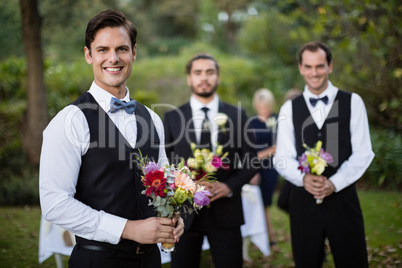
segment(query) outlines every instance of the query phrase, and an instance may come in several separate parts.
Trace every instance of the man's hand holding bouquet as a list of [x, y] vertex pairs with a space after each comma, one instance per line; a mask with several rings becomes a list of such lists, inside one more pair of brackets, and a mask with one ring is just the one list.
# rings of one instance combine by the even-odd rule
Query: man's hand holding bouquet
[[299, 159], [299, 165], [298, 169], [302, 172], [306, 174], [304, 177], [304, 186], [307, 191], [314, 195], [317, 204], [321, 204], [323, 202], [323, 198], [331, 194], [335, 191], [335, 188], [331, 181], [327, 180], [327, 178], [321, 175], [329, 163], [333, 162], [332, 155], [324, 151], [322, 147], [322, 141], [319, 140], [313, 148], [310, 148], [305, 144], [302, 145], [307, 149]]

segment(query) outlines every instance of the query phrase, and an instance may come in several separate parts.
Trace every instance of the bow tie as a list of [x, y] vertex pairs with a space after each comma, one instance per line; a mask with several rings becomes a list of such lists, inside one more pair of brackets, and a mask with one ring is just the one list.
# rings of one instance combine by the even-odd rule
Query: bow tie
[[329, 97], [325, 96], [321, 98], [310, 98], [309, 100], [312, 106], [315, 107], [318, 101], [320, 101], [320, 100], [324, 102], [324, 104], [328, 104], [328, 98]]
[[121, 101], [120, 99], [114, 97], [111, 99], [110, 108], [111, 113], [114, 113], [121, 109], [125, 109], [125, 111], [129, 114], [133, 114], [135, 110], [136, 106], [136, 101], [134, 100], [132, 100], [128, 102]]

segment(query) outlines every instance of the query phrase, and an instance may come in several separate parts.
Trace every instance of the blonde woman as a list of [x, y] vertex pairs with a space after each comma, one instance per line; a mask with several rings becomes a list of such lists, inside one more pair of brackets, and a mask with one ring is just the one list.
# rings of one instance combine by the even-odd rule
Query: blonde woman
[[250, 122], [250, 128], [254, 130], [256, 143], [256, 149], [258, 153], [258, 158], [261, 159], [261, 167], [259, 173], [260, 177], [260, 181], [259, 183], [264, 204], [266, 221], [270, 244], [271, 251], [275, 252], [279, 250], [279, 249], [276, 243], [276, 238], [271, 219], [270, 212], [270, 207], [272, 204], [273, 195], [278, 181], [278, 174], [273, 166], [272, 157], [275, 152], [277, 121], [277, 116], [273, 112], [275, 105], [275, 100], [271, 91], [267, 89], [263, 88], [256, 91], [253, 98], [253, 106], [257, 114], [257, 115], [252, 118]]

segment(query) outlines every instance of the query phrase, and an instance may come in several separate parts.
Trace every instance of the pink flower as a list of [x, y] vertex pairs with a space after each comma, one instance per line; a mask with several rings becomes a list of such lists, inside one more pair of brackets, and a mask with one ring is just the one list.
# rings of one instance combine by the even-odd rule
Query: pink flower
[[222, 166], [222, 162], [221, 158], [215, 155], [214, 155], [211, 161], [211, 165], [216, 168], [220, 168]]
[[174, 183], [169, 184], [169, 185], [174, 191], [176, 188], [176, 187]]
[[192, 179], [186, 174], [179, 171], [177, 174], [175, 181], [175, 183], [176, 187], [181, 188], [187, 191], [188, 192], [194, 193], [196, 190], [196, 185]]

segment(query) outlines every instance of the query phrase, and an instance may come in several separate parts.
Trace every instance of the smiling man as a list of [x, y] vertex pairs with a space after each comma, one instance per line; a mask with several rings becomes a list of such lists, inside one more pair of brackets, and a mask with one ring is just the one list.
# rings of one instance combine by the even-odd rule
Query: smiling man
[[[322, 267], [324, 256], [324, 241], [328, 238], [336, 267], [368, 267], [368, 262], [363, 219], [355, 184], [369, 166], [374, 156], [371, 145], [368, 121], [365, 107], [363, 101], [359, 95], [341, 90], [334, 86], [329, 80], [329, 76], [332, 72], [333, 64], [331, 51], [328, 46], [320, 42], [308, 42], [299, 50], [299, 72], [304, 78], [306, 85], [302, 95], [286, 102], [281, 108], [278, 123], [278, 134], [276, 154], [274, 159], [275, 167], [282, 177], [292, 183], [292, 192], [289, 205], [290, 213], [293, 256], [297, 267]], [[323, 149], [332, 155], [335, 160], [325, 170], [321, 176], [301, 173], [298, 169], [298, 158], [305, 152], [304, 143], [313, 148], [318, 139], [322, 141]], [[322, 204], [317, 204], [315, 199], [323, 199]]]
[[161, 119], [147, 107], [131, 99], [126, 83], [131, 73], [136, 54], [136, 28], [120, 11], [108, 10], [97, 14], [88, 24], [85, 37], [85, 58], [88, 64], [92, 65], [94, 80], [89, 90], [57, 114], [44, 131], [40, 167], [40, 201], [44, 218], [75, 234], [77, 243], [73, 250], [69, 262], [69, 267], [161, 267], [160, 253], [156, 243], [176, 243], [183, 233], [184, 226], [182, 218], [158, 218], [152, 207], [148, 205], [148, 198], [140, 193], [145, 189], [141, 181], [141, 171], [137, 165], [132, 163], [139, 151], [161, 165], [167, 162], [164, 146], [164, 131]]

